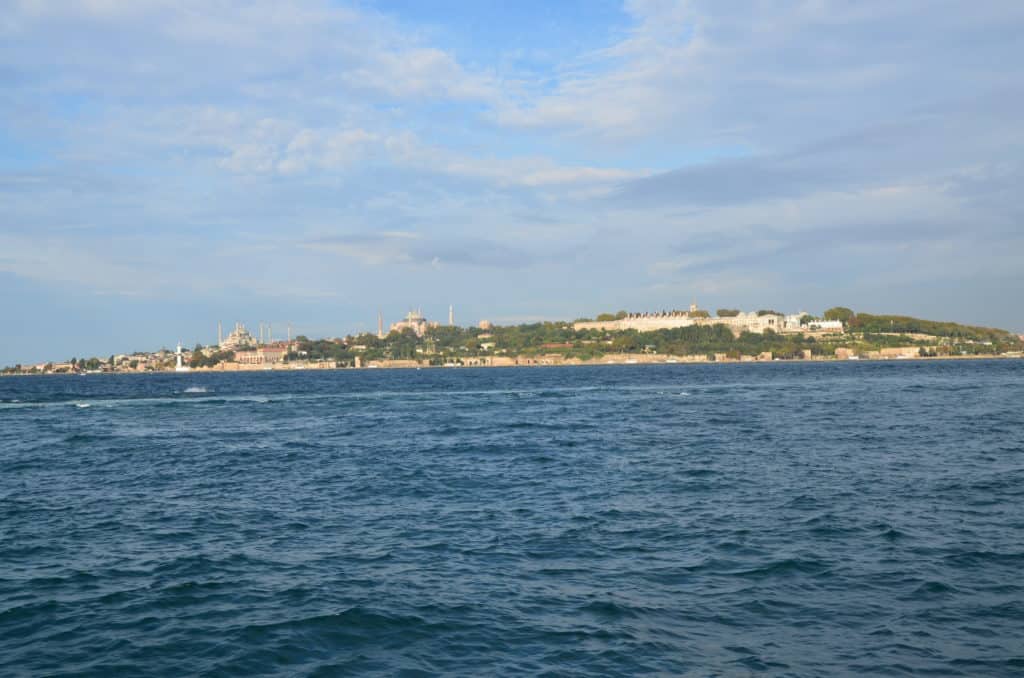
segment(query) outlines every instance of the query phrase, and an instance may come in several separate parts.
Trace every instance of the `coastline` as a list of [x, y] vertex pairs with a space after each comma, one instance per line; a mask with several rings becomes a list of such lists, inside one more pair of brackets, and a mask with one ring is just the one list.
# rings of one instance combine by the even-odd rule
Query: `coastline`
[[89, 372], [5, 373], [1, 377], [101, 376], [106, 375], [180, 375], [248, 373], [315, 372], [369, 371], [374, 370], [433, 370], [478, 368], [501, 369], [560, 367], [622, 367], [659, 365], [663, 366], [781, 364], [903, 363], [912, 362], [945, 361], [1024, 360], [1024, 356], [1000, 355], [921, 356], [910, 358], [878, 357], [846, 359], [830, 357], [803, 359], [752, 359], [702, 360], [679, 356], [652, 356], [648, 354], [617, 354], [611, 358], [607, 356], [601, 359], [585, 361], [577, 359], [561, 360], [546, 360], [544, 356], [526, 358], [519, 362], [515, 362], [433, 365], [402, 360], [396, 361], [383, 360], [360, 366], [299, 365], [294, 363], [279, 363], [271, 366], [251, 365], [233, 365], [228, 369], [208, 368], [195, 368], [181, 373], [173, 369], [160, 370]]

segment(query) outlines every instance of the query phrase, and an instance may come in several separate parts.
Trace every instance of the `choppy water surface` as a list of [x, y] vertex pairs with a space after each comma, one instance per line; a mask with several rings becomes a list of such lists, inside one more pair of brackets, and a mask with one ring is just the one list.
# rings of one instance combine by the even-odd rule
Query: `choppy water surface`
[[687, 675], [1020, 675], [1024, 670], [1024, 362], [898, 362], [879, 364], [793, 364], [0, 378], [0, 671], [3, 675], [504, 674], [614, 675], [652, 673]]

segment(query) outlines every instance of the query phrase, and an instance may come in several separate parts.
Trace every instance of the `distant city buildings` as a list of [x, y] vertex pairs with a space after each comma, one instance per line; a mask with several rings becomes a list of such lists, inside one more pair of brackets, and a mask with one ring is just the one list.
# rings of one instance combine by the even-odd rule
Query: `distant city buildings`
[[[766, 361], [785, 359], [873, 360], [996, 355], [1024, 359], [1018, 334], [894, 316], [923, 328], [916, 331], [890, 331], [883, 342], [870, 334], [871, 329], [856, 323], [848, 329], [842, 321], [818, 319], [807, 313], [783, 314], [773, 310], [746, 311], [720, 308], [714, 315], [693, 303], [687, 310], [634, 313], [601, 314], [596, 320], [550, 323], [555, 336], [532, 325], [496, 328], [490, 320], [480, 320], [476, 327], [430, 332], [442, 324], [427, 319], [419, 309], [390, 325], [391, 336], [386, 335], [383, 314], [378, 311], [377, 342], [364, 334], [332, 339], [292, 341], [290, 325], [287, 341], [272, 341], [271, 325], [262, 325], [256, 338], [239, 322], [225, 339], [218, 322], [218, 344], [188, 350], [179, 342], [175, 350], [129, 353], [3, 368], [1, 374], [92, 374], [104, 372], [135, 372], [329, 369], [342, 367], [495, 366], [551, 364], [590, 364], [597, 361], [630, 364], [641, 362]], [[629, 331], [648, 332], [694, 326], [709, 328], [721, 325], [732, 333], [708, 332], [713, 348], [696, 354], [674, 355], [663, 352], [667, 341], [673, 351], [679, 337], [651, 335], [640, 342], [630, 340], [624, 353], [614, 332]], [[735, 342], [744, 332], [769, 336]], [[815, 338], [803, 346], [791, 339], [799, 335]], [[448, 325], [455, 328], [454, 306], [448, 306]], [[772, 349], [740, 353], [755, 344]], [[409, 329], [418, 341], [399, 335]], [[573, 331], [601, 330], [574, 335]], [[771, 337], [772, 332], [789, 337]]]

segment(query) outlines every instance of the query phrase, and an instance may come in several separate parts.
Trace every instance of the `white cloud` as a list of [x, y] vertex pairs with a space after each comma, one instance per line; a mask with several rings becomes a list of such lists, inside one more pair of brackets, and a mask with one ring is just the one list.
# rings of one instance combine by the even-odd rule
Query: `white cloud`
[[[1015, 39], [1024, 4], [992, 2], [968, 9], [910, 1], [751, 3], [633, 1], [626, 4], [632, 24], [607, 46], [544, 69], [538, 55], [525, 72], [501, 58], [473, 66], [414, 27], [366, 9], [329, 2], [22, 1], [0, 16], [3, 52], [0, 118], [27, 159], [17, 175], [0, 176], [1, 268], [41, 279], [72, 280], [94, 289], [165, 290], [178, 278], [213, 290], [223, 269], [251, 289], [319, 295], [360, 283], [369, 270], [376, 289], [421, 290], [425, 279], [492, 296], [504, 285], [519, 290], [510, 310], [527, 313], [547, 302], [545, 289], [573, 280], [566, 294], [595, 298], [613, 289], [623, 300], [697, 289], [724, 294], [783, 285], [791, 272], [829, 255], [848, 265], [834, 280], [850, 283], [904, 260], [918, 269], [904, 276], [940, 276], [943, 268], [1012, 276], [1018, 226], [1023, 82]], [[484, 267], [510, 277], [480, 275]]]

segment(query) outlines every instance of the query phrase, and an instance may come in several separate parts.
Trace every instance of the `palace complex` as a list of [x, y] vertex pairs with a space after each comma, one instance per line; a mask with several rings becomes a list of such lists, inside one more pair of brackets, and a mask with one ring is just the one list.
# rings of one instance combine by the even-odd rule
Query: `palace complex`
[[744, 332], [761, 333], [770, 330], [780, 333], [793, 332], [802, 332], [843, 333], [843, 324], [839, 321], [816, 320], [806, 325], [801, 325], [801, 320], [806, 314], [785, 315], [772, 312], [738, 312], [734, 315], [714, 316], [692, 304], [688, 311], [667, 311], [644, 313], [630, 313], [610, 320], [578, 321], [573, 324], [576, 331], [593, 329], [607, 331], [635, 330], [645, 332], [694, 326], [726, 325], [737, 337]]

